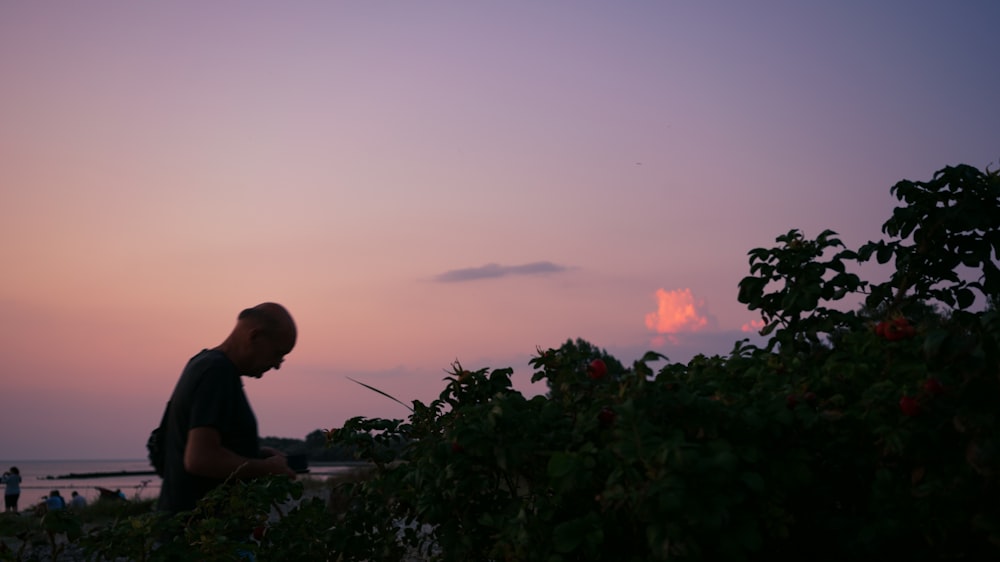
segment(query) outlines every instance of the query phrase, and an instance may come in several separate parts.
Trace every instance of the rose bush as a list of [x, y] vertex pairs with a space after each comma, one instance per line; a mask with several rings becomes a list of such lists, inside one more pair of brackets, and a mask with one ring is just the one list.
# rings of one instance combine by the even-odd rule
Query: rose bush
[[[971, 559], [1000, 556], [1000, 446], [996, 434], [1000, 401], [997, 300], [1000, 289], [1000, 182], [996, 173], [962, 166], [941, 169], [930, 182], [899, 181], [891, 191], [902, 202], [882, 228], [888, 239], [850, 250], [829, 230], [810, 240], [796, 229], [776, 238], [777, 247], [750, 250], [750, 275], [740, 281], [738, 299], [763, 317], [764, 348], [738, 341], [729, 356], [698, 356], [686, 364], [671, 363], [653, 352], [628, 367], [584, 341], [537, 352], [533, 380], [547, 382], [549, 394], [527, 398], [512, 388], [509, 369], [471, 371], [469, 378], [449, 377], [440, 398], [427, 405], [416, 402], [408, 423], [356, 418], [336, 433], [335, 441], [375, 451], [378, 439], [407, 443], [390, 458], [369, 457], [380, 468], [373, 479], [356, 485], [357, 509], [331, 535], [333, 549], [347, 553], [360, 541], [368, 545], [355, 559], [375, 558], [395, 548], [430, 553], [442, 560], [765, 560], [905, 558], [910, 560]], [[872, 259], [895, 264], [895, 272], [881, 284], [860, 279], [860, 265]]]
[[[281, 514], [251, 546], [259, 555], [338, 560], [664, 560], [1000, 560], [1000, 346], [1000, 268], [1000, 175], [958, 165], [940, 170], [927, 182], [900, 181], [891, 190], [900, 203], [882, 229], [887, 238], [850, 250], [828, 229], [812, 240], [796, 229], [776, 238], [776, 246], [749, 251], [750, 274], [739, 283], [738, 300], [763, 317], [763, 348], [740, 340], [726, 356], [699, 355], [684, 365], [652, 352], [628, 366], [584, 340], [569, 341], [557, 349], [537, 350], [532, 381], [545, 381], [548, 393], [527, 398], [511, 386], [512, 369], [467, 369], [456, 362], [438, 398], [428, 404], [414, 401], [408, 419], [353, 418], [326, 436], [331, 444], [352, 447], [373, 467], [368, 476], [343, 484], [347, 493], [336, 518], [315, 501]], [[195, 517], [184, 538], [207, 555], [232, 552], [234, 544], [209, 541], [211, 528], [247, 538], [268, 512], [247, 504], [255, 496], [273, 501], [276, 496], [242, 490], [226, 511], [247, 514], [242, 518]], [[858, 272], [870, 260], [896, 266], [886, 281], [863, 280]], [[127, 526], [118, 535], [134, 539]]]

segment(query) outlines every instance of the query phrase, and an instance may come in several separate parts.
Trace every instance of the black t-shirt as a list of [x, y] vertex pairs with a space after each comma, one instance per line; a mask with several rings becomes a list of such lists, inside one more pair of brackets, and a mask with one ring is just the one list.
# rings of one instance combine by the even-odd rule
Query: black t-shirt
[[234, 365], [221, 351], [204, 349], [188, 362], [173, 392], [168, 409], [165, 448], [165, 469], [158, 507], [162, 511], [175, 512], [193, 509], [197, 501], [213, 488], [221, 484], [223, 480], [196, 476], [185, 471], [183, 459], [189, 429], [201, 427], [213, 427], [221, 434], [222, 446], [244, 457], [260, 458], [256, 418], [246, 398], [241, 378]]

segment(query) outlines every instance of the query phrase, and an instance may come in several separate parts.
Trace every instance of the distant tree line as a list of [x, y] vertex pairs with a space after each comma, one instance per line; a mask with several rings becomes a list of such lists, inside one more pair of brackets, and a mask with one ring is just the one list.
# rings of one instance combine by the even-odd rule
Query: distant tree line
[[357, 460], [354, 448], [340, 445], [327, 445], [325, 431], [318, 429], [311, 432], [303, 439], [268, 436], [260, 438], [260, 445], [271, 447], [290, 454], [306, 454], [309, 462], [344, 462]]
[[[260, 446], [271, 447], [289, 454], [306, 454], [309, 462], [355, 462], [359, 460], [357, 447], [340, 444], [328, 444], [325, 430], [318, 429], [311, 432], [303, 439], [269, 436], [260, 438]], [[398, 451], [403, 447], [405, 443], [398, 442], [390, 446], [379, 446]]]

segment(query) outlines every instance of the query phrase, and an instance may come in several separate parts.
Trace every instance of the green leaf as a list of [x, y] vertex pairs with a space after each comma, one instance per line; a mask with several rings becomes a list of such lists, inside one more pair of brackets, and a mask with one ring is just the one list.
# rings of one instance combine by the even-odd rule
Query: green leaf
[[668, 360], [667, 356], [657, 352], [651, 351], [647, 351], [640, 360], [642, 362], [653, 362], [661, 360]]
[[555, 452], [550, 458], [548, 463], [547, 470], [548, 477], [552, 479], [559, 479], [568, 475], [576, 469], [578, 463], [575, 455], [564, 452]]
[[742, 279], [739, 284], [738, 301], [744, 304], [754, 303], [758, 301], [765, 285], [767, 284], [768, 280], [764, 278], [748, 276]]
[[876, 255], [876, 259], [879, 264], [885, 264], [891, 259], [893, 252], [891, 247], [887, 245], [880, 245], [877, 251]]
[[926, 356], [932, 358], [939, 354], [942, 346], [949, 336], [949, 332], [943, 329], [937, 328], [927, 333], [924, 340], [923, 349]]
[[975, 294], [970, 289], [966, 288], [962, 288], [956, 292], [956, 296], [959, 308], [964, 309], [971, 307], [975, 300]]
[[752, 491], [756, 493], [760, 493], [764, 491], [765, 487], [764, 481], [760, 474], [753, 472], [746, 472], [740, 475], [741, 481]]
[[553, 531], [553, 547], [557, 552], [566, 553], [575, 550], [589, 534], [593, 531], [594, 522], [590, 515], [575, 519], [556, 525]]
[[849, 250], [842, 250], [833, 257], [838, 260], [843, 260], [854, 261], [859, 259], [859, 254], [853, 251]]

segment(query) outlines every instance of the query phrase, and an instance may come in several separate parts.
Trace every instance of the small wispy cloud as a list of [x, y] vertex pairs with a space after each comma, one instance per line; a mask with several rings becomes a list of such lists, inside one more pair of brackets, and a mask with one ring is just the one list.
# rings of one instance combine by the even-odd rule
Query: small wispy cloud
[[452, 282], [462, 282], [518, 275], [543, 275], [563, 272], [569, 268], [547, 261], [541, 261], [520, 265], [504, 265], [492, 263], [478, 267], [450, 270], [436, 276], [435, 281], [451, 283]]

